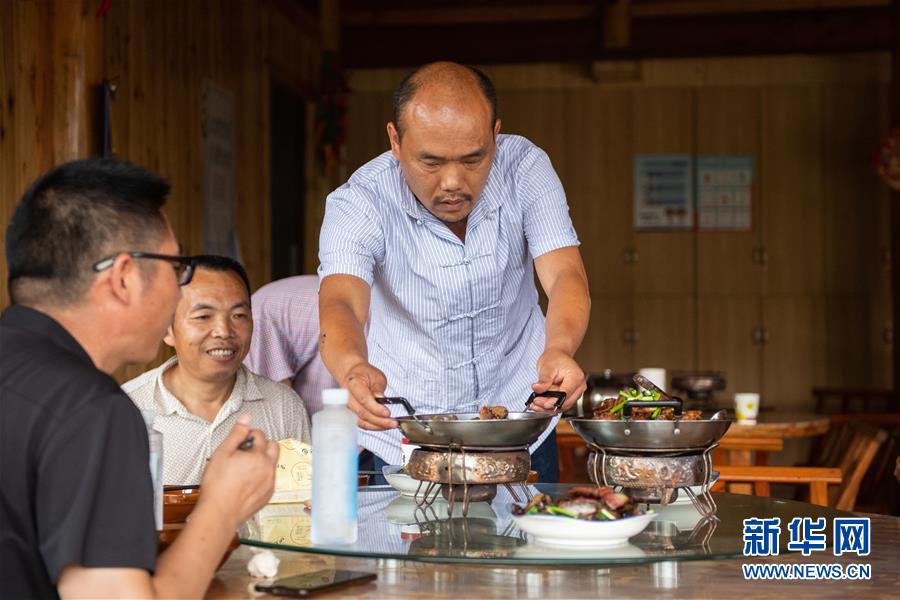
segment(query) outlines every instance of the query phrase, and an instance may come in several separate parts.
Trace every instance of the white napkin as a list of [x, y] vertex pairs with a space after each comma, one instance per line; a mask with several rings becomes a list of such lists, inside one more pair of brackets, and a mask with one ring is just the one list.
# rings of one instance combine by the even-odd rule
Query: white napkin
[[249, 548], [253, 554], [247, 565], [247, 569], [251, 577], [258, 578], [274, 578], [277, 574], [280, 561], [270, 550], [257, 548]]

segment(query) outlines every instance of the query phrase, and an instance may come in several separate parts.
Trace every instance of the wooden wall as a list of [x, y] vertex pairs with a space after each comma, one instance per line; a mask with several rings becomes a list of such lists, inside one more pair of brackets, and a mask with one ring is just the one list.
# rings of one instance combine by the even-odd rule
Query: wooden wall
[[[95, 16], [100, 3], [92, 0], [15, 0], [0, 2], [0, 95], [0, 218], [5, 226], [15, 204], [29, 182], [54, 164], [96, 153], [96, 90], [103, 78], [117, 79], [118, 90], [113, 102], [112, 117], [116, 155], [160, 172], [173, 184], [166, 210], [187, 253], [201, 251], [202, 220], [201, 90], [205, 78], [233, 93], [234, 101], [236, 164], [236, 223], [241, 254], [254, 288], [270, 281], [269, 195], [269, 87], [272, 77], [312, 100], [317, 81], [320, 54], [319, 23], [288, 1], [194, 0], [187, 2], [144, 0], [114, 1], [104, 17]], [[307, 165], [308, 196], [307, 271], [313, 271], [324, 196], [330, 183], [320, 180], [311, 161]], [[134, 367], [120, 377], [137, 374], [143, 369]], [[8, 304], [4, 285], [0, 305]], [[315, 109], [310, 104], [308, 132]], [[313, 157], [311, 138], [307, 155]]]
[[[589, 69], [571, 65], [483, 66], [497, 83], [503, 131], [525, 135], [547, 150], [566, 187], [590, 278], [593, 306], [590, 328], [578, 358], [587, 370], [630, 370], [646, 366], [726, 371], [729, 395], [736, 391], [762, 391], [763, 403], [798, 408], [810, 406], [810, 389], [815, 385], [891, 387], [891, 351], [885, 333], [890, 324], [888, 192], [868, 165], [868, 155], [889, 130], [889, 56], [867, 55], [679, 60], [594, 65]], [[632, 225], [632, 157], [637, 154], [751, 154], [757, 163], [752, 232], [634, 232]], [[383, 125], [390, 116], [390, 89], [404, 72], [396, 70], [361, 70], [352, 72], [347, 173], [388, 147]]]

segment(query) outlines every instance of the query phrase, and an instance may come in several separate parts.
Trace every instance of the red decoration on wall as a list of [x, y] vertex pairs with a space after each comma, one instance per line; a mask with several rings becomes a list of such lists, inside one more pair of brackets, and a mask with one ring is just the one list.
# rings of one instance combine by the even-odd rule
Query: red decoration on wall
[[900, 192], [900, 126], [894, 128], [872, 155], [871, 160], [876, 171], [887, 184], [894, 190]]

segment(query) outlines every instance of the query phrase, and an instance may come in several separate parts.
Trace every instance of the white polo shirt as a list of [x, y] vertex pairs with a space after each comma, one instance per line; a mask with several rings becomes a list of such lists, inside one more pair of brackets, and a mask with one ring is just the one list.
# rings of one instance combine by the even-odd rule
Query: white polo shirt
[[154, 428], [163, 434], [163, 480], [165, 485], [193, 485], [201, 482], [207, 459], [224, 440], [242, 413], [248, 413], [252, 419], [252, 428], [261, 430], [271, 439], [278, 440], [292, 438], [310, 442], [309, 418], [303, 402], [292, 389], [285, 385], [253, 373], [243, 364], [239, 370], [232, 393], [211, 423], [189, 411], [165, 386], [162, 374], [177, 363], [177, 357], [173, 357], [160, 366], [147, 372], [124, 384], [122, 388], [141, 410], [151, 409], [157, 411]]

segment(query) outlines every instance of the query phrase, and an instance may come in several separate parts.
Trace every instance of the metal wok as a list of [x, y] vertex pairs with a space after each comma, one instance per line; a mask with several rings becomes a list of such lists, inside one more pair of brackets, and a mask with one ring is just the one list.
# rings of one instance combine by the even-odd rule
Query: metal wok
[[[639, 452], [665, 452], [686, 451], [706, 449], [719, 441], [731, 425], [731, 420], [723, 417], [722, 411], [704, 420], [679, 420], [682, 413], [680, 399], [675, 398], [671, 400], [655, 402], [643, 401], [626, 402], [622, 410], [624, 420], [568, 419], [576, 432], [587, 444], [613, 450], [623, 450]], [[675, 420], [634, 420], [629, 418], [632, 408], [653, 408], [656, 407], [673, 408]]]
[[[397, 418], [400, 430], [410, 442], [424, 446], [456, 446], [492, 448], [527, 446], [536, 441], [551, 423], [555, 413], [518, 412], [509, 412], [506, 419], [481, 420], [478, 413], [432, 414], [418, 415], [404, 398], [375, 398], [381, 404], [402, 404], [410, 414]], [[557, 397], [557, 410], [565, 399], [565, 392], [545, 392], [539, 396]], [[534, 398], [533, 393], [526, 403], [526, 408]]]

